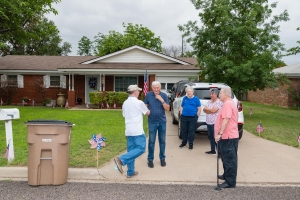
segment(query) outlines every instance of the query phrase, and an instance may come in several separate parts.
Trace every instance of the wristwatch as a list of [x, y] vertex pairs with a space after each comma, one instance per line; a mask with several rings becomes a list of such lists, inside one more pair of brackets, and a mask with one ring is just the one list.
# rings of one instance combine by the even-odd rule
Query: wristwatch
[[164, 104], [166, 102], [164, 101], [161, 103]]

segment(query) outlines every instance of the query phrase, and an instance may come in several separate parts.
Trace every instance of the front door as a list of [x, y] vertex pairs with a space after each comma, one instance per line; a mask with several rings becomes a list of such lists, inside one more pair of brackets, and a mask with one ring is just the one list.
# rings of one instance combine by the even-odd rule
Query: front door
[[89, 93], [91, 92], [95, 92], [100, 90], [100, 82], [99, 84], [100, 79], [99, 75], [86, 75], [86, 87], [85, 91], [86, 91], [85, 97], [86, 101], [85, 103], [90, 103]]

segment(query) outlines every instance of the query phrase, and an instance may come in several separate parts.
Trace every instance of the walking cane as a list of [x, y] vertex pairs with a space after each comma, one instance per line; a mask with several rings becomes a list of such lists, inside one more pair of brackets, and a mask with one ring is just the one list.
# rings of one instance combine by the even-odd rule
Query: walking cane
[[218, 142], [216, 144], [216, 149], [217, 149], [216, 153], [217, 161], [217, 187], [214, 189], [220, 191], [221, 189], [219, 185], [219, 177], [218, 179], [219, 173], [219, 155]]

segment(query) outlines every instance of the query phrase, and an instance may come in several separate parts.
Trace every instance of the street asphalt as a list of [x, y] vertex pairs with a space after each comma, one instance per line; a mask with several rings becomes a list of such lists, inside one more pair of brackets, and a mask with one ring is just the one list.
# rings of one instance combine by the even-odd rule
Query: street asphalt
[[[171, 117], [170, 112], [167, 112], [167, 134], [166, 159], [167, 167], [160, 167], [158, 142], [156, 142], [154, 168], [148, 168], [147, 163], [147, 151], [135, 161], [136, 170], [140, 173], [136, 176], [131, 178], [126, 178], [126, 166], [123, 167], [125, 173], [121, 174], [117, 169], [113, 160], [98, 168], [69, 168], [67, 182], [109, 183], [129, 183], [156, 184], [215, 185], [217, 173], [217, 159], [215, 155], [208, 155], [204, 152], [210, 150], [209, 141], [205, 133], [196, 134], [194, 145], [194, 149], [189, 151], [187, 147], [180, 149], [179, 146], [182, 141], [178, 138], [177, 131], [178, 126], [171, 123]], [[239, 143], [238, 156], [238, 163], [237, 186], [245, 186], [249, 185], [254, 186], [260, 185], [267, 186], [275, 186], [288, 185], [300, 187], [300, 149], [272, 142], [253, 135], [244, 130], [243, 136]], [[14, 180], [27, 181], [27, 167], [0, 167], [0, 180]], [[219, 166], [220, 174], [223, 174], [221, 160]]]

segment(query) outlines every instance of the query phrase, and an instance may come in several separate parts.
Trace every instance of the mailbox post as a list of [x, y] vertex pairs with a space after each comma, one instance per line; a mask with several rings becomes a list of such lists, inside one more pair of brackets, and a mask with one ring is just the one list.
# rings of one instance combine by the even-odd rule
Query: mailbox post
[[14, 119], [18, 119], [20, 118], [20, 114], [18, 109], [14, 108], [10, 109], [0, 109], [0, 120], [4, 120], [5, 122], [6, 141], [6, 146], [9, 145], [8, 163], [11, 163], [14, 159], [14, 146], [13, 141], [12, 124], [12, 120]]

